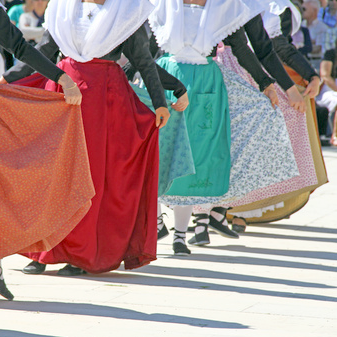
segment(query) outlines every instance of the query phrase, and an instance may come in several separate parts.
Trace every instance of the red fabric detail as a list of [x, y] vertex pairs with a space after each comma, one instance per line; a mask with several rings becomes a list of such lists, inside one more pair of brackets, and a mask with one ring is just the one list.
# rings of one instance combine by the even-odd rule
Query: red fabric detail
[[[123, 71], [116, 63], [97, 59], [87, 63], [80, 63], [68, 58], [61, 61], [58, 66], [71, 76], [78, 85], [83, 95], [82, 114], [92, 176], [96, 192], [91, 209], [85, 217], [63, 241], [49, 252], [28, 254], [28, 257], [46, 264], [51, 264], [63, 262], [70, 263], [92, 273], [100, 273], [115, 269], [124, 261], [126, 269], [137, 268], [156, 259], [157, 229], [157, 198], [159, 161], [158, 140], [158, 129], [155, 125], [155, 116], [138, 98], [130, 86]], [[60, 92], [62, 88], [51, 81], [47, 81], [45, 89]], [[38, 80], [30, 77], [26, 82]]]

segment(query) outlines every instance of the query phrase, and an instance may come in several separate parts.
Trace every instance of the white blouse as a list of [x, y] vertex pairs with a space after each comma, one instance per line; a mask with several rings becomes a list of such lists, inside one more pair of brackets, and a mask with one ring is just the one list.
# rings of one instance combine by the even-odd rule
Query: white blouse
[[73, 30], [73, 35], [74, 43], [77, 49], [79, 54], [81, 55], [85, 44], [84, 41], [90, 27], [94, 19], [100, 11], [102, 9], [103, 5], [92, 3], [81, 2], [77, 8], [76, 17], [74, 21]]
[[184, 48], [179, 52], [170, 58], [172, 61], [184, 63], [201, 64], [206, 64], [207, 62], [204, 57], [198, 52], [192, 46], [196, 38], [199, 31], [200, 22], [204, 7], [199, 5], [191, 4], [184, 4], [184, 19], [183, 40], [183, 44]]
[[187, 46], [191, 46], [193, 43], [197, 35], [199, 27], [200, 19], [201, 19], [202, 11], [204, 7], [202, 6], [190, 4], [184, 4], [184, 45]]

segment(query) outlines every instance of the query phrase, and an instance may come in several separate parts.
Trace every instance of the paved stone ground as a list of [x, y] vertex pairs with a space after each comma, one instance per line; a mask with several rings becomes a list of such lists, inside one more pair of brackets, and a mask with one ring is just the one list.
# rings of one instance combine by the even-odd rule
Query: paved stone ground
[[[211, 244], [206, 248], [192, 247], [193, 256], [185, 258], [172, 256], [171, 245], [172, 235], [159, 243], [157, 261], [148, 266], [132, 272], [127, 272], [122, 269], [97, 276], [89, 275], [73, 278], [57, 277], [56, 272], [60, 266], [48, 266], [46, 274], [35, 276], [22, 274], [20, 270], [29, 261], [21, 256], [13, 256], [3, 260], [7, 283], [16, 297], [14, 302], [0, 301], [0, 337], [79, 337], [134, 336], [143, 337], [176, 336], [275, 337], [337, 337], [337, 149], [325, 148], [324, 152], [330, 183], [318, 189], [304, 208], [289, 219], [272, 224], [252, 226], [237, 240], [226, 239], [211, 233]], [[172, 227], [172, 213], [169, 212], [168, 225]]]

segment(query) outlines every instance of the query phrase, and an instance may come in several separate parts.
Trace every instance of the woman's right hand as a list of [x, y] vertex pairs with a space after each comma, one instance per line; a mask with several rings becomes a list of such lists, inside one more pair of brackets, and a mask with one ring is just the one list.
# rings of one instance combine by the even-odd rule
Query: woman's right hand
[[189, 104], [189, 101], [187, 92], [181, 96], [177, 101], [176, 103], [172, 103], [171, 106], [174, 110], [179, 111], [181, 112], [185, 110]]
[[77, 85], [67, 74], [63, 74], [60, 78], [58, 82], [62, 87], [64, 94], [65, 100], [67, 104], [78, 105], [80, 105], [82, 101], [82, 95]]
[[156, 127], [159, 127], [159, 129], [165, 126], [167, 122], [170, 117], [170, 115], [169, 110], [165, 107], [160, 107], [155, 110], [156, 112]]
[[270, 100], [273, 107], [275, 109], [276, 104], [277, 106], [279, 105], [279, 101], [274, 84], [270, 84], [263, 92]]
[[305, 113], [306, 111], [306, 105], [303, 97], [298, 90], [294, 84], [292, 87], [285, 91], [288, 97], [290, 105], [297, 110], [302, 113]]

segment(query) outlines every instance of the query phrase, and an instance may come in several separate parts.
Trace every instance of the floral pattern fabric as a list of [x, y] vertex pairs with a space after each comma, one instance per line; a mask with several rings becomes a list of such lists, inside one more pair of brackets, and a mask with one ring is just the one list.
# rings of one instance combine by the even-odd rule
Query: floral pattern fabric
[[[228, 69], [223, 64], [217, 63], [220, 69], [227, 88], [228, 94], [231, 124], [231, 169], [229, 190], [225, 195], [217, 197], [199, 197], [191, 196], [187, 197], [177, 196], [163, 196], [160, 201], [169, 205], [223, 204], [229, 206], [239, 203], [248, 193], [297, 177], [299, 173], [283, 115], [279, 108], [273, 109], [268, 98], [262, 94], [234, 72]], [[273, 189], [271, 196], [277, 195], [278, 191]]]

